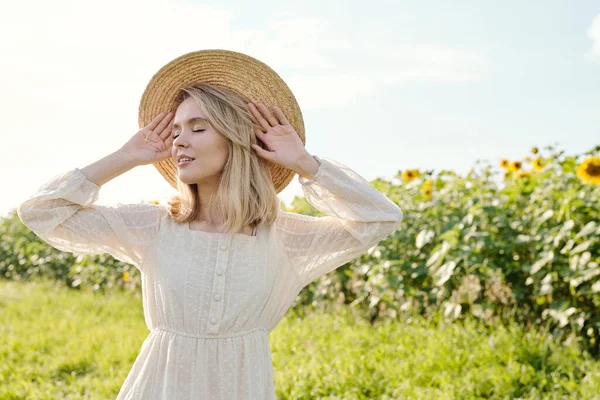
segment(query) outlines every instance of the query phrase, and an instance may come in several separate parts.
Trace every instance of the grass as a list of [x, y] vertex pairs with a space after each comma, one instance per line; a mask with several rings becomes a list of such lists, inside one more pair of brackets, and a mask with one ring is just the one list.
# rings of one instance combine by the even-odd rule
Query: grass
[[[521, 398], [542, 399], [600, 399], [600, 362], [591, 359], [575, 346], [561, 346], [533, 331], [525, 332], [517, 326], [486, 328], [472, 319], [462, 323], [446, 324], [415, 318], [409, 323], [387, 322], [375, 327], [352, 317], [349, 312], [342, 310], [333, 314], [315, 313], [299, 319], [290, 311], [270, 335], [277, 393], [279, 399], [475, 399], [484, 398], [507, 399]], [[144, 321], [140, 292], [111, 291], [104, 294], [71, 290], [51, 282], [0, 282], [0, 399], [114, 399], [148, 333]]]

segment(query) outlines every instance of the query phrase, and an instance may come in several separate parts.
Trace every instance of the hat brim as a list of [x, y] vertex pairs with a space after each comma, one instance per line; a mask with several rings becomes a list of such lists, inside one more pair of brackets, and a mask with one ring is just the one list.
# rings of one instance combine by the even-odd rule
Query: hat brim
[[[259, 102], [271, 107], [275, 105], [280, 108], [305, 145], [305, 136], [304, 123], [301, 110], [291, 90], [279, 75], [266, 64], [248, 55], [228, 50], [216, 49], [191, 52], [176, 58], [165, 65], [151, 78], [140, 100], [138, 119], [140, 129], [147, 126], [158, 113], [175, 111], [181, 89], [196, 83], [205, 83], [229, 89], [242, 97], [247, 102]], [[295, 172], [266, 160], [272, 181], [277, 193], [284, 189], [293, 179]], [[172, 187], [176, 188], [177, 168], [171, 157], [153, 164]]]

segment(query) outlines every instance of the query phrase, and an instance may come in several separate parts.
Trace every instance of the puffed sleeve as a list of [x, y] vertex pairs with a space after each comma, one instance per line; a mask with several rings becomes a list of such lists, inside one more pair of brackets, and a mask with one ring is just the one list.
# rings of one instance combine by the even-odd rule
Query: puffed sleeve
[[119, 260], [133, 265], [142, 271], [145, 256], [160, 228], [160, 222], [165, 208], [158, 205], [142, 203], [136, 204], [119, 204], [108, 206], [94, 205], [99, 196], [100, 187], [90, 180], [78, 167], [64, 173], [56, 175], [44, 184], [18, 207], [17, 213], [22, 222], [39, 237], [54, 248], [79, 255], [107, 253]]
[[320, 164], [318, 170], [310, 181], [298, 175], [306, 199], [310, 204], [326, 216], [318, 217], [281, 211], [277, 221], [277, 228], [287, 255], [290, 265], [295, 271], [302, 287], [362, 254], [392, 233], [396, 231], [403, 218], [403, 213], [399, 207], [364, 178], [348, 167], [332, 159], [313, 156]]

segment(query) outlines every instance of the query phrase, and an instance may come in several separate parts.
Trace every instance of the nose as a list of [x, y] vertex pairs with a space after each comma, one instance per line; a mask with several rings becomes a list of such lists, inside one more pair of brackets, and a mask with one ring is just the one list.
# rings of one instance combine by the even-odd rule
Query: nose
[[183, 135], [183, 132], [180, 132], [176, 138], [174, 138], [172, 145], [176, 148], [181, 146], [186, 147], [187, 145], [186, 141], [182, 139]]
[[176, 161], [177, 163], [176, 156], [177, 158], [177, 153], [179, 148], [187, 148], [188, 146], [187, 142], [186, 141], [181, 139], [182, 135], [180, 134], [173, 140], [172, 147], [172, 157], [175, 163]]

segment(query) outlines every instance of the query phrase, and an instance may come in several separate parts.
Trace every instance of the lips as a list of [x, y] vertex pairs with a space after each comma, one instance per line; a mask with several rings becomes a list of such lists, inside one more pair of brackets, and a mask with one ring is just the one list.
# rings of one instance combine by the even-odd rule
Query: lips
[[178, 161], [177, 165], [179, 166], [177, 167], [182, 167], [187, 165], [194, 161], [194, 159], [190, 160], [192, 161], [187, 160], [185, 161]]

